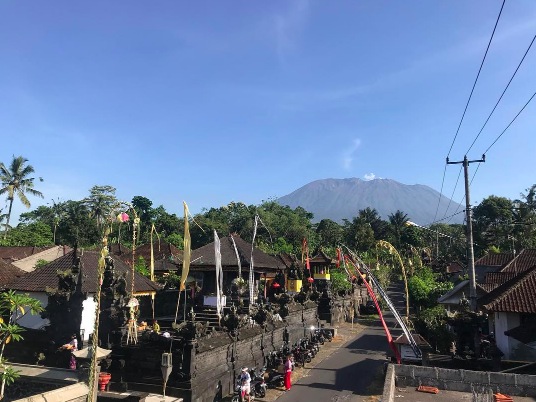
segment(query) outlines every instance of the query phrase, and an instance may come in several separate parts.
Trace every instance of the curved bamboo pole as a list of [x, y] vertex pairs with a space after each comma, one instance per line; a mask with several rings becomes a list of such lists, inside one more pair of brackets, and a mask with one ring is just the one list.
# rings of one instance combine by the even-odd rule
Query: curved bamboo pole
[[407, 279], [406, 270], [400, 255], [394, 246], [390, 243], [383, 240], [377, 241], [377, 247], [379, 246], [384, 248], [388, 250], [390, 254], [394, 254], [397, 258], [401, 268], [403, 276], [405, 288], [406, 304], [406, 321], [409, 322], [409, 296]]

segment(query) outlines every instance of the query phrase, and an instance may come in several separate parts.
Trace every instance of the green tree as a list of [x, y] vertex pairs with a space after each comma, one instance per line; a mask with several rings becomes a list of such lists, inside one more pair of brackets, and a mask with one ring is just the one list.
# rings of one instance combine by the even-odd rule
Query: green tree
[[423, 308], [429, 308], [435, 306], [438, 298], [452, 288], [453, 284], [448, 281], [441, 281], [439, 274], [433, 272], [433, 270], [429, 267], [424, 267], [415, 271], [415, 274], [408, 279], [408, 291], [411, 305], [420, 309]]
[[43, 310], [39, 301], [28, 296], [28, 294], [18, 294], [11, 290], [0, 294], [0, 317], [10, 317], [5, 321], [0, 318], [0, 365], [1, 371], [0, 401], [4, 396], [5, 386], [13, 383], [18, 376], [17, 371], [12, 368], [4, 357], [4, 351], [7, 344], [11, 341], [19, 341], [23, 340], [22, 333], [25, 330], [17, 323], [21, 318], [28, 313], [32, 314], [38, 314]]
[[50, 226], [42, 222], [34, 222], [36, 223], [25, 224], [21, 224], [11, 230], [10, 235], [8, 238], [0, 242], [1, 245], [8, 246], [32, 246], [41, 247], [53, 244], [52, 238], [53, 238], [52, 232]]
[[402, 237], [404, 233], [408, 227], [407, 223], [409, 220], [408, 215], [399, 210], [395, 211], [397, 212], [388, 215], [390, 232], [391, 242], [396, 249], [401, 250], [402, 248]]
[[101, 241], [101, 234], [95, 220], [91, 218], [88, 207], [84, 201], [67, 201], [65, 204], [65, 217], [59, 222], [58, 229], [58, 236], [60, 243], [75, 246], [89, 246], [97, 244]]
[[97, 226], [100, 229], [107, 219], [111, 218], [112, 214], [119, 206], [119, 202], [115, 195], [116, 189], [112, 186], [107, 185], [101, 186], [95, 185], [90, 190], [90, 195], [82, 201], [88, 208], [91, 217], [96, 220]]
[[322, 247], [334, 247], [338, 246], [342, 242], [343, 238], [344, 231], [342, 226], [332, 220], [328, 219], [322, 219], [316, 226], [316, 234], [317, 232], [319, 242]]
[[510, 245], [507, 237], [512, 234], [513, 230], [512, 222], [514, 217], [513, 210], [513, 202], [507, 198], [494, 196], [493, 195], [486, 198], [478, 205], [473, 210], [474, 224], [475, 228], [474, 233], [475, 241], [479, 246], [480, 250], [488, 248], [493, 245], [503, 249], [508, 249]]
[[344, 238], [346, 245], [353, 249], [364, 253], [374, 247], [376, 242], [373, 230], [370, 223], [358, 216], [354, 218], [351, 222], [344, 220]]
[[369, 224], [373, 231], [375, 240], [384, 240], [387, 238], [389, 226], [387, 222], [381, 219], [376, 209], [368, 207], [358, 212], [358, 217], [364, 222]]
[[[26, 164], [28, 160], [21, 156], [13, 157], [9, 168], [2, 163], [0, 163], [0, 183], [1, 181], [0, 195], [7, 194], [7, 199], [9, 206], [5, 227], [4, 236], [6, 240], [9, 228], [9, 223], [11, 216], [13, 203], [16, 195], [26, 208], [30, 208], [31, 204], [26, 195], [27, 194], [43, 198], [43, 194], [41, 192], [34, 189], [34, 182], [35, 178], [29, 176], [35, 172], [33, 166]], [[42, 182], [42, 177], [38, 179]]]

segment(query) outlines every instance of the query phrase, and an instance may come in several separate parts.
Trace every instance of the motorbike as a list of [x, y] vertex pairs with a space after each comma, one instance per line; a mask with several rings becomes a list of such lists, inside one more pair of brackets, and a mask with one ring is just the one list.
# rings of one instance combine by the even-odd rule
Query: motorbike
[[260, 375], [262, 375], [264, 379], [266, 386], [270, 388], [283, 387], [284, 385], [284, 375], [275, 371], [271, 370], [266, 373], [267, 369], [268, 368], [264, 367], [261, 370]]
[[[234, 393], [231, 399], [231, 402], [243, 402], [242, 393], [242, 385], [240, 379], [238, 378], [235, 384], [235, 388]], [[255, 393], [253, 387], [250, 386], [250, 392], [249, 394], [250, 402], [253, 402], [255, 397]]]
[[267, 385], [265, 381], [264, 374], [265, 370], [264, 368], [259, 372], [255, 369], [250, 371], [251, 381], [250, 385], [252, 392], [254, 392], [255, 396], [262, 398], [266, 397], [266, 391]]

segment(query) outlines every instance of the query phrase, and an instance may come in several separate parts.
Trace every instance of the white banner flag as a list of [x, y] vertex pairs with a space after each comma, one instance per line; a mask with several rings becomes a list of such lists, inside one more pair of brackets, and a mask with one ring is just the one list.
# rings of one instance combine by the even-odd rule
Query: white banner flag
[[215, 229], [214, 233], [215, 257], [216, 282], [216, 297], [217, 295], [216, 308], [218, 317], [221, 321], [223, 307], [222, 302], [223, 277], [221, 257], [221, 249], [220, 240]]

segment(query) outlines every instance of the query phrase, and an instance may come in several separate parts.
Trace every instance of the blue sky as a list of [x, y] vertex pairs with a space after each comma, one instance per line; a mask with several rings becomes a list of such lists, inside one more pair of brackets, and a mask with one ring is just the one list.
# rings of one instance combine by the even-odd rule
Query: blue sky
[[[181, 205], [185, 199], [192, 212], [237, 201], [253, 204], [289, 193], [312, 180], [327, 178], [390, 178], [406, 184], [424, 184], [440, 191], [445, 161], [502, 2], [497, 0], [465, 1], [344, 1], [332, 2], [309, 0], [261, 1], [79, 1], [27, 2], [3, 0], [0, 6], [0, 161], [8, 163], [13, 155], [24, 155], [45, 180], [36, 187], [46, 195], [44, 200], [32, 199], [33, 206], [53, 200], [82, 199], [93, 185], [114, 185], [120, 198], [126, 200], [140, 194], [182, 216]], [[469, 109], [450, 154], [452, 160], [462, 159], [536, 32], [536, 3], [532, 0], [507, 1]], [[490, 194], [515, 198], [536, 181], [532, 164], [536, 147], [536, 99], [487, 154], [487, 162], [479, 168], [471, 189], [475, 204]], [[536, 48], [535, 44], [498, 108], [468, 156], [478, 159], [536, 90]], [[443, 194], [452, 196], [460, 166], [447, 167]], [[463, 198], [463, 184], [460, 180], [453, 198], [459, 203]], [[15, 213], [23, 210], [17, 203]]]

